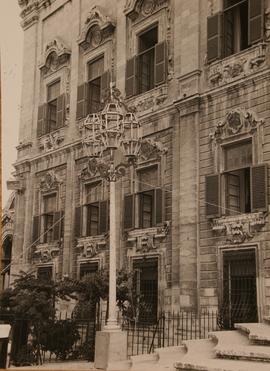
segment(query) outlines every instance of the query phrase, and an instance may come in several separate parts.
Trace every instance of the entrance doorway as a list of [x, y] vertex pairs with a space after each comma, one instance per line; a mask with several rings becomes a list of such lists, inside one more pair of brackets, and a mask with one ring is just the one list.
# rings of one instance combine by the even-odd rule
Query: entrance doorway
[[247, 249], [249, 250], [223, 252], [223, 304], [221, 310], [221, 314], [222, 324], [224, 328], [230, 329], [234, 328], [234, 323], [257, 322], [258, 320], [257, 303], [256, 278], [256, 258], [254, 249]]
[[136, 260], [133, 264], [133, 268], [136, 273], [135, 278], [136, 276], [135, 284], [136, 292], [140, 299], [141, 305], [139, 311], [139, 322], [155, 323], [157, 321], [158, 301], [158, 261], [157, 257], [152, 259], [140, 260]]

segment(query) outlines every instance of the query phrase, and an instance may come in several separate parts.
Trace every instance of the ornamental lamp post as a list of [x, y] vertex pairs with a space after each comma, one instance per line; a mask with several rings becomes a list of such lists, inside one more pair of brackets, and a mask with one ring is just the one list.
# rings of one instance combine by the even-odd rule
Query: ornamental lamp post
[[[119, 90], [115, 88], [114, 84], [110, 82], [110, 89], [104, 109], [99, 113], [92, 114], [88, 115], [83, 124], [83, 146], [91, 164], [91, 168], [99, 172], [101, 177], [109, 181], [110, 187], [110, 228], [109, 239], [110, 243], [109, 254], [110, 258], [109, 265], [109, 316], [104, 331], [97, 332], [96, 338], [95, 367], [106, 369], [110, 368], [113, 362], [127, 359], [127, 340], [126, 333], [121, 330], [117, 322], [116, 289], [116, 254], [117, 236], [116, 181], [120, 178], [125, 175], [125, 171], [128, 166], [134, 166], [138, 158], [142, 142], [141, 127], [135, 114], [131, 112], [121, 98]], [[127, 161], [119, 164], [115, 164], [115, 151], [119, 151], [123, 154]], [[109, 154], [109, 162], [107, 158]]]

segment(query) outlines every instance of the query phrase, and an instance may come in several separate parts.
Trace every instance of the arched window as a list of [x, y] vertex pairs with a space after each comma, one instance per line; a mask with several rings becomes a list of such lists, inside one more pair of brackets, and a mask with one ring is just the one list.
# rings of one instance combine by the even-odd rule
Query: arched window
[[1, 267], [1, 290], [3, 290], [9, 287], [10, 279], [10, 267], [12, 252], [12, 236], [8, 235], [5, 239], [2, 246], [2, 250]]

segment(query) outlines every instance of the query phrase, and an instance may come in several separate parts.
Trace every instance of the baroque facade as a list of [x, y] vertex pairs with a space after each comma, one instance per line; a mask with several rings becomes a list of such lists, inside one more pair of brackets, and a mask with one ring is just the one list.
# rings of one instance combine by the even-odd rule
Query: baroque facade
[[129, 170], [125, 177], [118, 181], [117, 191], [118, 219], [118, 268], [126, 267], [137, 270], [137, 288], [143, 294], [152, 314], [160, 310], [196, 310], [200, 308], [229, 308], [231, 318], [239, 309], [259, 320], [270, 312], [270, 254], [269, 207], [270, 115], [270, 1], [172, 0], [118, 0], [113, 7], [111, 1], [73, 0], [19, 0], [25, 37], [24, 43], [23, 90], [18, 152], [15, 168], [15, 180], [8, 185], [16, 191], [16, 209], [12, 272], [34, 267], [40, 275], [81, 277], [109, 264], [108, 214], [109, 200], [108, 184], [95, 172], [82, 147], [82, 124], [87, 114], [100, 111], [110, 81], [114, 82], [141, 121], [145, 141], [137, 168]]

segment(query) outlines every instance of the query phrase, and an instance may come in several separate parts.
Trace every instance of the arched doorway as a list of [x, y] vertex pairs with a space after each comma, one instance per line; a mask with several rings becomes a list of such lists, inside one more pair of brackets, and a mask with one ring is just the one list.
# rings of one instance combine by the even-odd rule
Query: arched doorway
[[12, 237], [13, 236], [9, 235], [3, 240], [1, 259], [1, 290], [3, 290], [9, 287], [10, 279], [10, 267], [12, 252]]

